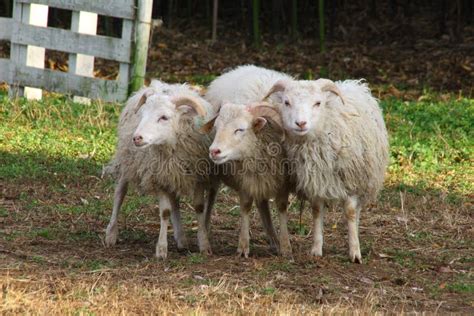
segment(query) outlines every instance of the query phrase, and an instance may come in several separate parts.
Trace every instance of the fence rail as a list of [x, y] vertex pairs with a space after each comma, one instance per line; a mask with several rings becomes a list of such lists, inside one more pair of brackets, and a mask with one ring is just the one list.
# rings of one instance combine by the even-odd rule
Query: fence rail
[[74, 11], [83, 11], [96, 13], [100, 15], [109, 16], [125, 19], [135, 19], [137, 7], [134, 0], [62, 0], [15, 0], [17, 3], [32, 4], [32, 3], [46, 5], [52, 7]]
[[131, 41], [125, 39], [113, 38], [105, 36], [83, 34], [67, 30], [53, 28], [39, 27], [16, 22], [14, 20], [11, 38], [11, 42], [17, 44], [40, 46], [48, 49], [52, 49], [70, 53], [84, 54], [111, 60], [129, 63], [131, 55]]
[[[50, 91], [109, 101], [124, 101], [130, 91], [139, 88], [143, 83], [150, 30], [152, 0], [72, 0], [68, 1], [52, 0], [14, 0], [13, 18], [0, 18], [0, 40], [9, 40], [11, 44], [10, 59], [0, 59], [0, 81], [7, 81], [10, 86], [10, 95], [15, 96], [24, 94], [28, 97], [41, 97], [41, 90], [34, 91], [28, 87], [40, 88]], [[104, 15], [123, 19], [121, 38], [96, 35], [98, 15]], [[54, 7], [73, 11], [70, 30], [47, 27], [47, 7]], [[119, 62], [118, 78], [114, 80], [107, 80], [93, 77], [94, 57], [96, 57]], [[69, 72], [63, 72], [44, 68], [45, 49], [69, 53]], [[28, 93], [29, 89], [34, 93]]]

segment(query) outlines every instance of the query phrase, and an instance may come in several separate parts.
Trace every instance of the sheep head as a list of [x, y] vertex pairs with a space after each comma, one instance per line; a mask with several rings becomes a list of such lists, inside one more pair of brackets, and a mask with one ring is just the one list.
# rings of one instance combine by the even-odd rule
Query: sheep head
[[136, 110], [140, 118], [140, 121], [133, 135], [133, 141], [136, 147], [145, 147], [152, 144], [158, 145], [165, 144], [172, 144], [176, 143], [176, 136], [179, 129], [179, 123], [182, 118], [187, 117], [191, 117], [196, 115], [205, 116], [206, 112], [200, 100], [190, 96], [170, 96], [147, 92], [142, 95], [137, 104]]
[[279, 81], [271, 88], [267, 96], [275, 94], [273, 100], [278, 110], [281, 114], [282, 122], [283, 127], [292, 135], [303, 136], [318, 127], [323, 112], [327, 107], [335, 106], [334, 102], [338, 102], [338, 96], [344, 105], [344, 100], [342, 95], [336, 84], [332, 81], [327, 79], [320, 79], [315, 81], [307, 81], [303, 80], [297, 81], [287, 81], [283, 82]]
[[269, 121], [273, 124], [282, 124], [278, 112], [265, 103], [259, 103], [248, 105], [243, 105], [227, 103], [220, 108], [219, 115], [204, 126], [209, 132], [213, 127], [217, 131], [213, 142], [209, 150], [211, 159], [218, 164], [233, 160], [241, 160], [254, 153], [254, 147], [257, 143], [257, 134], [267, 125]]

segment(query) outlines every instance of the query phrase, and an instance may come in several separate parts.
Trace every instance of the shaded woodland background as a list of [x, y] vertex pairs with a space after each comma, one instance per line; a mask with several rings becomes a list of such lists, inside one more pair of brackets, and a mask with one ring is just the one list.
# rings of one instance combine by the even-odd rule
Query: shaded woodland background
[[[310, 79], [325, 76], [333, 79], [354, 78], [366, 78], [371, 84], [383, 87], [385, 91], [397, 97], [407, 94], [417, 95], [427, 89], [456, 92], [472, 97], [474, 73], [474, 43], [473, 0], [385, 0], [381, 1], [369, 0], [359, 1], [337, 0], [328, 1], [290, 0], [200, 0], [154, 0], [153, 17], [156, 21], [149, 52], [148, 75], [170, 81], [187, 81], [206, 84], [223, 71], [240, 64], [252, 63], [287, 72], [299, 78]], [[121, 20], [99, 16], [98, 34], [119, 36], [121, 28]], [[96, 63], [96, 77], [114, 78], [118, 72], [118, 65], [112, 62], [98, 59]], [[50, 9], [50, 23], [54, 27], [69, 28], [71, 11]], [[48, 51], [45, 66], [67, 71], [67, 54]], [[218, 16], [215, 40], [211, 39], [213, 20], [213, 4], [218, 1]], [[9, 17], [11, 10], [11, 1], [2, 0], [0, 15]], [[9, 56], [9, 43], [2, 43], [0, 55]]]

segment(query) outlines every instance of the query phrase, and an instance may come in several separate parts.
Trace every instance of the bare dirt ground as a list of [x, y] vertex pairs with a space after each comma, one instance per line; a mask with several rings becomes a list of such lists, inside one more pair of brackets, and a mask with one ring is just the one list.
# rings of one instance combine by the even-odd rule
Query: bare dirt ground
[[410, 192], [410, 188], [400, 191], [389, 183], [378, 205], [363, 212], [360, 230], [364, 263], [359, 265], [348, 262], [345, 222], [341, 212], [336, 209], [328, 212], [325, 227], [324, 258], [315, 259], [307, 255], [311, 242], [308, 229], [310, 221], [309, 211], [302, 214], [303, 230], [299, 225], [298, 207], [293, 203], [290, 222], [294, 260], [280, 258], [270, 251], [256, 214], [252, 218], [251, 257], [246, 260], [235, 256], [238, 233], [239, 214], [235, 197], [225, 190], [219, 196], [213, 221], [211, 242], [214, 255], [208, 258], [197, 255], [196, 236], [197, 224], [188, 203], [183, 203], [186, 229], [191, 243], [190, 252], [178, 252], [170, 231], [170, 258], [164, 262], [154, 259], [154, 246], [159, 232], [155, 201], [133, 195], [120, 220], [120, 238], [115, 248], [106, 249], [102, 241], [110, 210], [112, 190], [111, 184], [88, 173], [81, 179], [67, 181], [52, 177], [48, 183], [37, 181], [15, 183], [1, 182], [1, 204], [9, 213], [0, 217], [3, 239], [0, 249], [2, 301], [0, 308], [2, 314], [30, 313], [152, 313], [273, 314], [333, 312], [361, 313], [426, 311], [443, 313], [450, 312], [469, 314], [474, 313], [473, 284], [473, 229], [472, 196], [447, 196], [437, 191]]

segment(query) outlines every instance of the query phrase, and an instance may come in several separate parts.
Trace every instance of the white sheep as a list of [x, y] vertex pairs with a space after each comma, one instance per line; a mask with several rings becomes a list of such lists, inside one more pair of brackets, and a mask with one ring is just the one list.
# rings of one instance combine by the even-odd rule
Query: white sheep
[[[118, 232], [117, 217], [129, 183], [135, 184], [140, 191], [158, 196], [159, 202], [161, 224], [159, 238], [156, 248], [156, 256], [163, 259], [167, 257], [167, 231], [170, 214], [178, 248], [184, 248], [187, 244], [181, 223], [178, 202], [180, 196], [189, 195], [193, 197], [193, 205], [198, 217], [198, 239], [200, 251], [209, 255], [211, 251], [207, 235], [208, 219], [216, 195], [217, 185], [211, 176], [210, 161], [208, 157], [208, 148], [211, 141], [209, 137], [199, 132], [200, 122], [206, 120], [216, 114], [210, 104], [185, 85], [168, 84], [155, 80], [147, 87], [143, 88], [130, 98], [121, 114], [118, 129], [118, 142], [115, 155], [105, 171], [115, 173], [118, 180], [115, 189], [113, 211], [106, 233], [105, 245], [110, 246], [116, 243]], [[208, 191], [208, 198], [205, 202], [205, 191]]]
[[388, 137], [381, 110], [376, 99], [372, 96], [367, 85], [361, 81], [349, 80], [335, 83], [327, 79], [321, 79], [314, 81], [284, 79], [275, 83], [266, 95], [280, 112], [284, 127], [287, 131], [285, 145], [296, 179], [297, 189], [311, 203], [313, 215], [313, 243], [311, 254], [315, 256], [322, 256], [324, 207], [326, 202], [343, 201], [348, 224], [349, 246], [349, 255], [352, 262], [361, 262], [361, 257], [358, 233], [360, 210], [368, 203], [375, 200], [379, 191], [383, 187], [384, 176], [389, 157]]
[[271, 220], [269, 204], [269, 199], [275, 198], [280, 217], [280, 253], [286, 256], [291, 256], [291, 247], [287, 227], [287, 210], [289, 194], [293, 189], [288, 176], [285, 153], [282, 149], [281, 142], [283, 132], [279, 115], [274, 109], [264, 105], [252, 103], [261, 99], [277, 79], [290, 78], [273, 71], [267, 70], [262, 73], [261, 68], [253, 66], [243, 66], [224, 74], [212, 82], [205, 96], [213, 105], [220, 106], [219, 114], [216, 118], [204, 126], [209, 132], [214, 125], [216, 134], [210, 149], [210, 157], [216, 164], [225, 165], [221, 177], [226, 184], [238, 192], [240, 200], [241, 222], [241, 230], [239, 239], [238, 254], [247, 257], [249, 253], [249, 215], [254, 199], [260, 213], [264, 226], [272, 244], [278, 244]]

